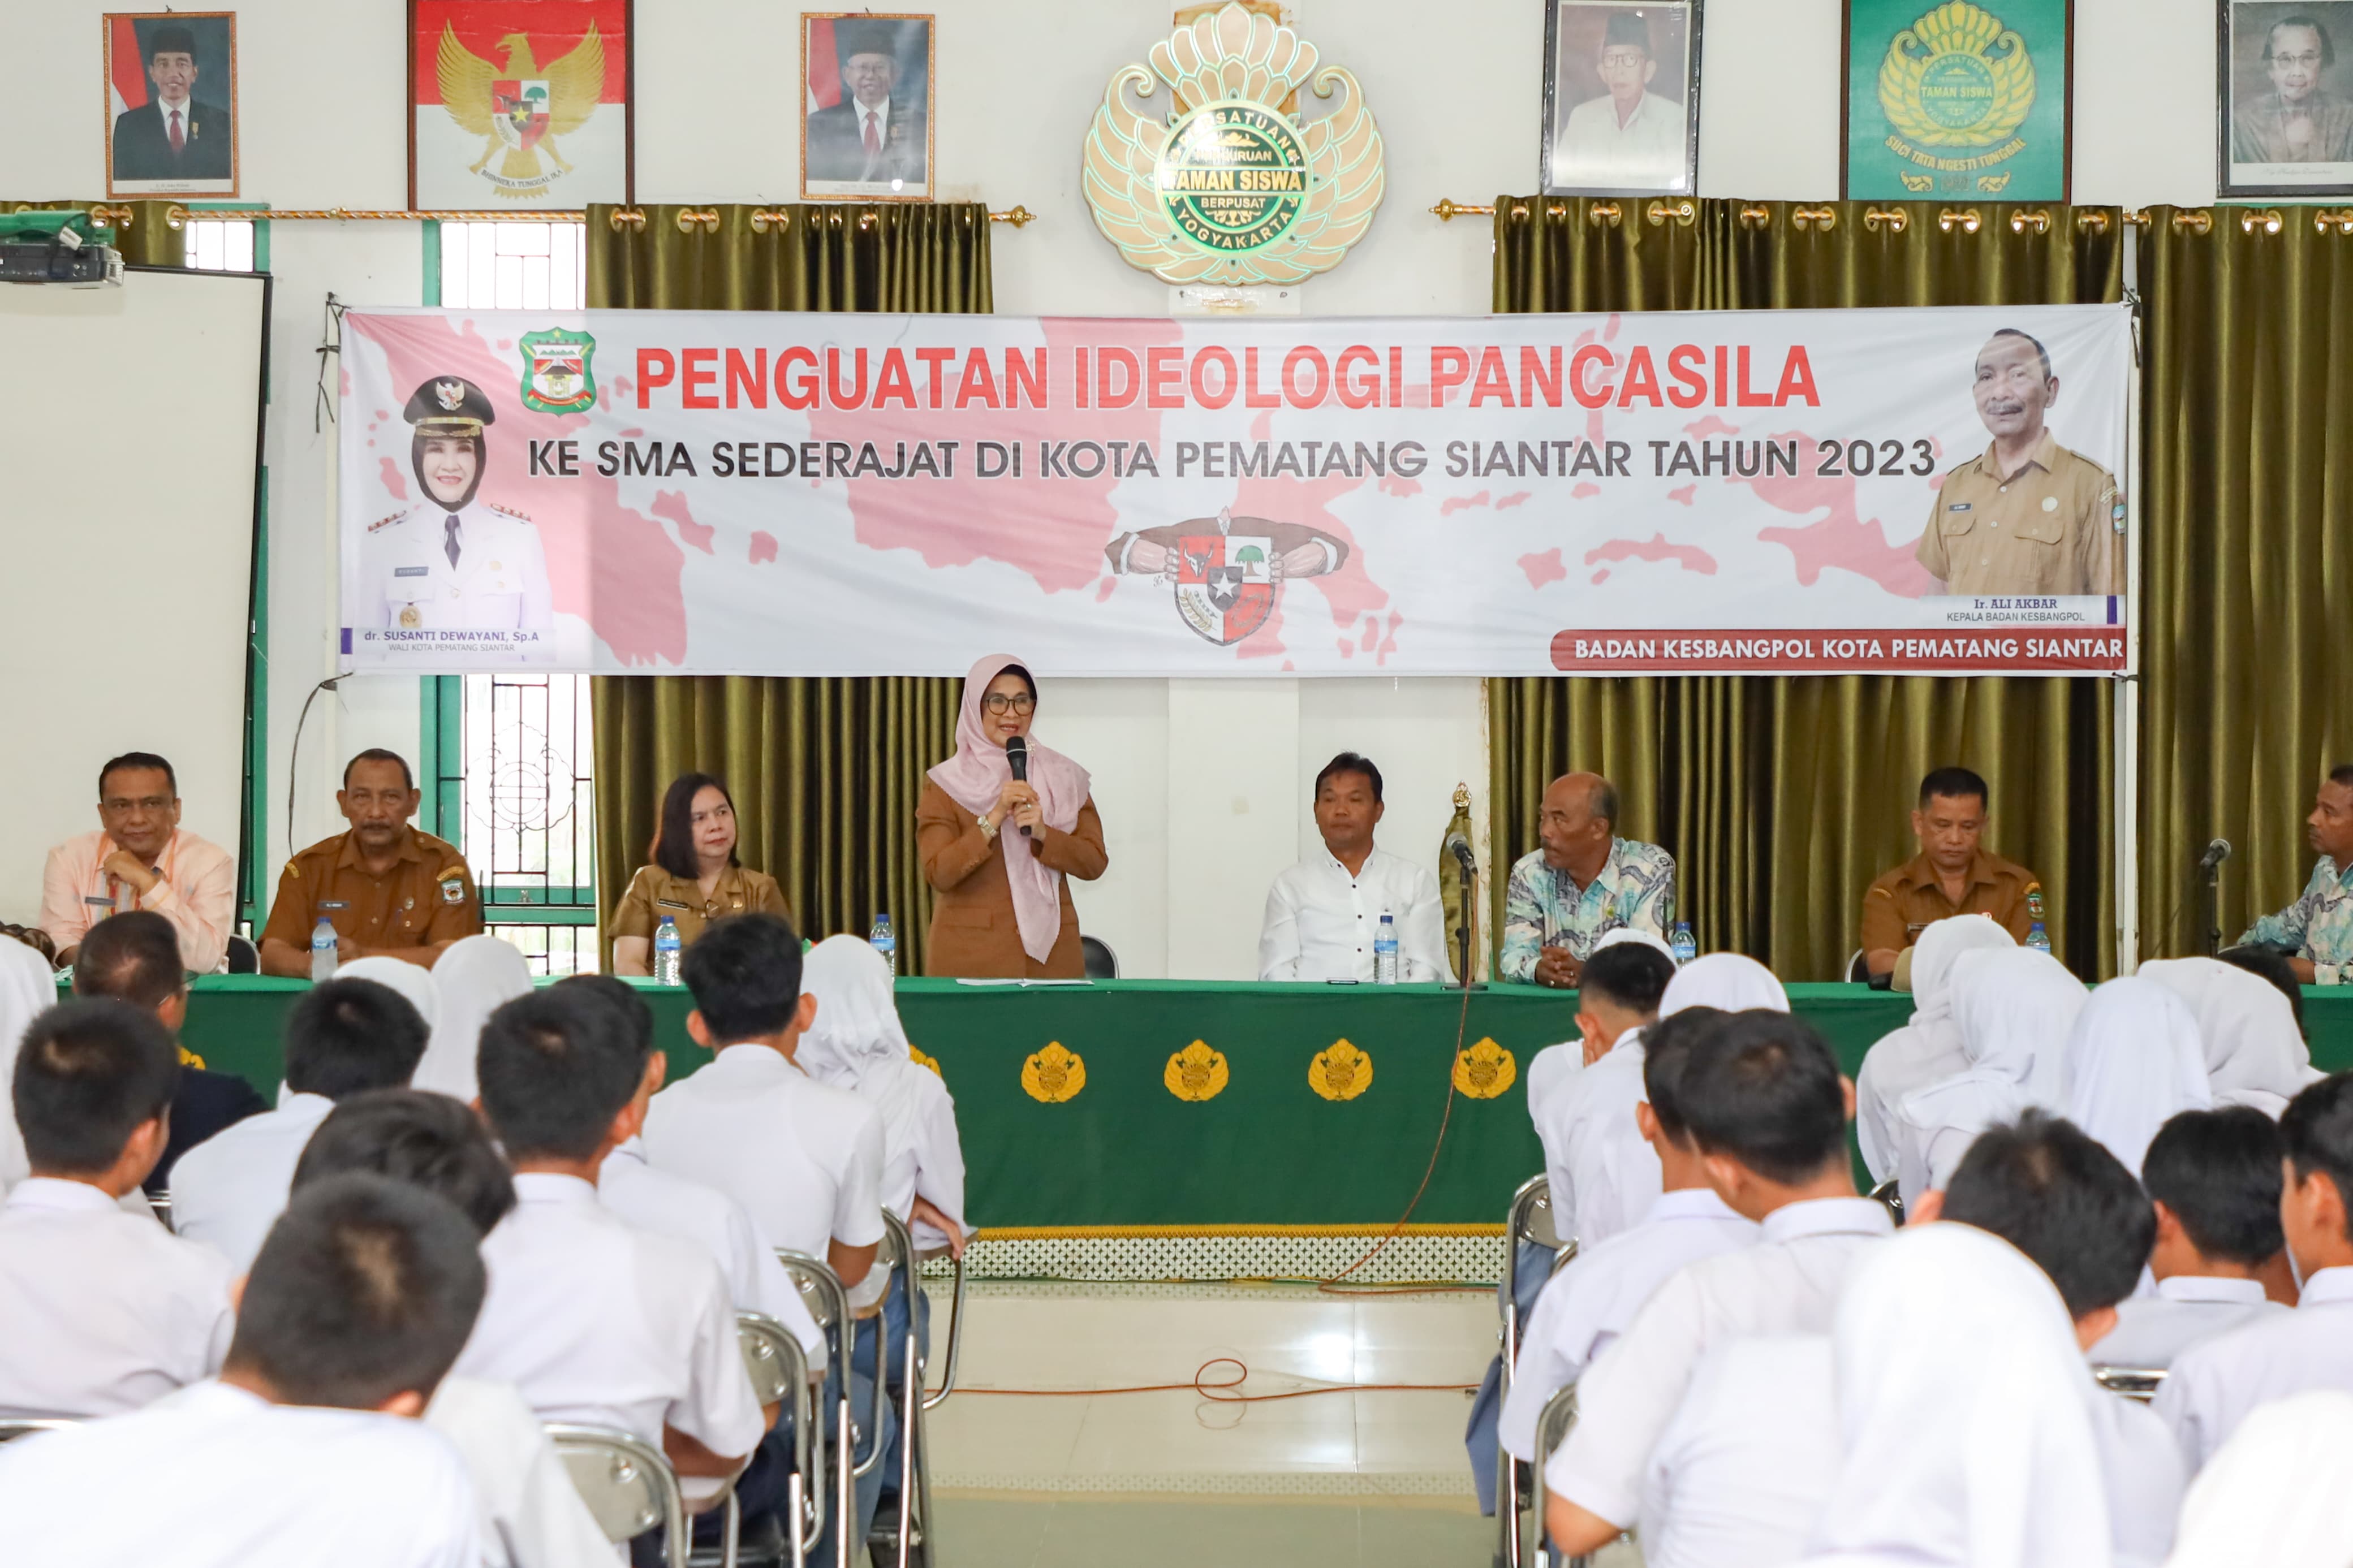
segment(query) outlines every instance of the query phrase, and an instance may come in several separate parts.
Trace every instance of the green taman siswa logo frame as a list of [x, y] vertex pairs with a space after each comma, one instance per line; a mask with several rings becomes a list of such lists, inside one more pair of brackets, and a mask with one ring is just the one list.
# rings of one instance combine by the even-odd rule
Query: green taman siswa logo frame
[[1843, 195], [1860, 200], [2067, 201], [2072, 134], [2073, 0], [1847, 0], [1844, 42]]

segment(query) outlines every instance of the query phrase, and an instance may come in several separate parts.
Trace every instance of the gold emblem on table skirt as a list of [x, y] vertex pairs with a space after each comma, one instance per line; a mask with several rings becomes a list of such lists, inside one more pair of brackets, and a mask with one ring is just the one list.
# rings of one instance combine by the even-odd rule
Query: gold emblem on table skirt
[[1453, 1071], [1453, 1086], [1460, 1092], [1472, 1099], [1493, 1099], [1503, 1095], [1516, 1079], [1516, 1064], [1513, 1053], [1487, 1037], [1457, 1055]]
[[937, 1058], [923, 1053], [921, 1049], [911, 1043], [909, 1047], [911, 1059], [918, 1065], [928, 1069], [936, 1077], [944, 1077]]
[[1060, 1103], [1075, 1098], [1084, 1088], [1086, 1079], [1083, 1059], [1055, 1041], [1038, 1053], [1025, 1059], [1021, 1072], [1022, 1087], [1031, 1098], [1044, 1103]]
[[1169, 1092], [1181, 1100], [1198, 1102], [1213, 1099], [1226, 1088], [1230, 1078], [1227, 1058], [1198, 1039], [1167, 1058], [1163, 1079]]
[[1307, 1071], [1308, 1080], [1314, 1092], [1327, 1100], [1345, 1100], [1359, 1097], [1369, 1086], [1374, 1075], [1373, 1058], [1344, 1037], [1312, 1058]]

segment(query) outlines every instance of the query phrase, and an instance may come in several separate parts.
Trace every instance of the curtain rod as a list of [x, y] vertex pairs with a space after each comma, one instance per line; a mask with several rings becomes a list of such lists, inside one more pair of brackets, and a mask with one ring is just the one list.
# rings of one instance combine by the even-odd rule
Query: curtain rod
[[[1672, 203], [1653, 198], [1641, 211], [1653, 227], [1671, 220], [1686, 226], [1695, 221], [1696, 208], [1688, 197]], [[2244, 233], [2282, 234], [2288, 220], [2280, 208], [2239, 208], [2239, 224]], [[1839, 215], [1836, 207], [1827, 203], [1811, 206], [1801, 203], [1791, 205], [1789, 218], [1799, 228], [1834, 228]], [[1984, 221], [1977, 207], [1941, 210], [1936, 222], [1942, 232], [1980, 233]], [[2353, 236], [2353, 206], [2341, 209], [2312, 208], [2315, 232]], [[1901, 207], [1868, 207], [1862, 221], [1874, 233], [1883, 226], [1897, 234], [1905, 231], [1912, 216]], [[2008, 221], [2013, 233], [2047, 233], [2052, 220], [2049, 207], [2014, 210]], [[2211, 231], [2216, 209], [2177, 209], [2170, 217], [2173, 227], [2202, 236]], [[1458, 203], [1443, 197], [1428, 210], [1444, 223], [1460, 216], [1495, 215], [1495, 205]], [[1618, 226], [1624, 221], [1625, 208], [1617, 201], [1595, 200], [1588, 204], [1585, 215], [1589, 226]], [[2111, 209], [2087, 208], [2074, 214], [2077, 229], [2105, 233]], [[1748, 203], [1738, 209], [1743, 226], [1758, 227], [1771, 222], [1773, 208]], [[2124, 223], [2147, 227], [2154, 221], [2147, 209], [2124, 209]], [[1514, 220], [1531, 216], [1531, 204], [1523, 201], [1511, 203], [1504, 212]], [[1567, 202], [1553, 202], [1546, 206], [1546, 215], [1557, 219], [1568, 216]]]
[[[177, 229], [192, 219], [241, 221], [263, 219], [281, 221], [586, 221], [584, 209], [520, 212], [509, 210], [398, 210], [223, 208], [193, 211], [182, 204], [169, 204], [164, 216], [168, 226]], [[681, 209], [676, 220], [681, 232], [716, 232], [721, 220], [716, 207]], [[90, 208], [91, 217], [111, 226], [130, 226], [136, 219], [133, 205], [100, 204]], [[754, 208], [751, 218], [754, 232], [765, 234], [770, 227], [789, 226], [792, 215], [783, 207]], [[643, 208], [621, 207], [612, 210], [607, 220], [616, 233], [626, 227], [641, 231], [647, 219]], [[989, 212], [989, 220], [1019, 229], [1039, 217], [1018, 204], [1009, 210]], [[820, 209], [836, 212], [857, 211], [860, 228], [871, 226], [877, 209], [850, 204], [827, 205]]]

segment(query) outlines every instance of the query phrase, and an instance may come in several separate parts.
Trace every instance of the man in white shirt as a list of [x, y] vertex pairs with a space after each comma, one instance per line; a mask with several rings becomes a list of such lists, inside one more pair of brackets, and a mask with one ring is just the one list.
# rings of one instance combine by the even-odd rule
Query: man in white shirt
[[[2291, 1304], [2295, 1289], [2285, 1266], [2280, 1215], [2283, 1158], [2277, 1124], [2251, 1106], [2178, 1113], [2160, 1128], [2144, 1157], [2141, 1180], [2154, 1209], [2156, 1231], [2147, 1263], [2157, 1287], [2154, 1296], [2133, 1296], [2117, 1304], [2118, 1325], [2090, 1348], [2093, 1364], [2137, 1369], [2168, 1369], [2185, 1349], [2247, 1322], [2290, 1310], [2268, 1292], [2280, 1288]], [[2274, 1272], [2281, 1284], [2266, 1288]]]
[[175, 1043], [155, 1019], [120, 1001], [68, 1001], [36, 1018], [22, 1041], [13, 1083], [13, 1110], [25, 1139], [33, 1175], [12, 1189], [0, 1214], [0, 1416], [86, 1418], [130, 1412], [216, 1373], [229, 1345], [231, 1268], [219, 1257], [117, 1206], [144, 1178], [167, 1142], [169, 1110], [179, 1068]]
[[472, 1489], [458, 1453], [417, 1419], [470, 1331], [483, 1297], [483, 1270], [469, 1222], [445, 1201], [384, 1178], [354, 1173], [311, 1188], [276, 1226], [243, 1288], [237, 1323], [222, 1373], [130, 1414], [21, 1439], [0, 1450], [0, 1561], [14, 1564], [167, 1563], [184, 1568], [476, 1568], [484, 1559]]
[[1756, 1333], [1828, 1333], [1839, 1289], [1868, 1244], [1893, 1233], [1886, 1208], [1855, 1194], [1845, 1139], [1854, 1095], [1828, 1047], [1809, 1025], [1792, 1016], [1758, 1009], [1737, 1014], [1694, 1042], [1675, 1086], [1682, 1111], [1712, 1186], [1732, 1210], [1765, 1227], [1757, 1244], [1689, 1264], [1661, 1286], [1607, 1353], [1579, 1377], [1579, 1421], [1546, 1471], [1547, 1525], [1556, 1546], [1569, 1554], [1597, 1552], [1638, 1521], [1648, 1468], [1703, 1356], [1715, 1345]]
[[178, 1235], [213, 1248], [240, 1271], [251, 1264], [273, 1220], [282, 1211], [303, 1145], [337, 1100], [347, 1095], [407, 1084], [425, 1051], [430, 1029], [413, 1005], [391, 988], [364, 979], [336, 979], [312, 986], [288, 1014], [284, 1036], [284, 1089], [278, 1110], [243, 1121], [185, 1152], [174, 1168], [171, 1193], [174, 1226]]
[[1619, 942], [1598, 950], [1586, 963], [1577, 998], [1578, 1044], [1549, 1047], [1536, 1058], [1549, 1068], [1552, 1052], [1577, 1050], [1582, 1064], [1554, 1086], [1550, 1069], [1541, 1096], [1531, 1084], [1530, 1112], [1545, 1152], [1556, 1234], [1587, 1248], [1640, 1222], [1662, 1192], [1661, 1162], [1636, 1125], [1634, 1110], [1643, 1093], [1643, 1030], [1657, 1018], [1662, 999], [1676, 971], [1672, 960], [1645, 942]]
[[1687, 132], [1683, 105], [1648, 91], [1659, 70], [1647, 21], [1638, 9], [1612, 9], [1596, 66], [1607, 94], [1577, 104], [1567, 113], [1553, 152], [1550, 174], [1555, 186], [1637, 189], [1667, 195], [1687, 190]]
[[1655, 1447], [1644, 1476], [1639, 1526], [1643, 1568], [1776, 1568], [1799, 1563], [1841, 1468], [1844, 1451], [1834, 1395], [1831, 1340], [1826, 1335], [1757, 1335], [1717, 1343], [1700, 1359], [1687, 1391]]
[[1373, 981], [1383, 916], [1388, 916], [1398, 946], [1399, 983], [1451, 982], [1439, 883], [1430, 868], [1376, 847], [1375, 831], [1385, 812], [1381, 774], [1371, 760], [1345, 751], [1326, 764], [1314, 782], [1314, 810], [1324, 849], [1278, 875], [1269, 894], [1260, 944], [1261, 981]]
[[515, 1170], [516, 1206], [481, 1242], [491, 1281], [480, 1321], [455, 1369], [465, 1376], [511, 1383], [542, 1420], [619, 1427], [663, 1447], [694, 1510], [714, 1507], [775, 1417], [758, 1405], [741, 1355], [732, 1303], [717, 1264], [700, 1245], [631, 1226], [600, 1203], [596, 1188], [604, 1158], [639, 1130], [636, 1096], [642, 1072], [624, 1032], [607, 1008], [586, 994], [546, 990], [515, 999], [496, 1010], [481, 1030], [477, 1059], [480, 1108]]
[[2171, 1428], [2192, 1471], [2202, 1467], [2255, 1406], [2313, 1388], [2353, 1389], [2353, 1225], [2347, 1198], [2353, 1194], [2353, 1074], [2338, 1073], [2307, 1088], [2292, 1100], [2279, 1124], [2285, 1159], [2281, 1214], [2286, 1247], [2304, 1282], [2299, 1304], [2293, 1312], [2265, 1317], [2194, 1346], [2179, 1354], [2151, 1407]]

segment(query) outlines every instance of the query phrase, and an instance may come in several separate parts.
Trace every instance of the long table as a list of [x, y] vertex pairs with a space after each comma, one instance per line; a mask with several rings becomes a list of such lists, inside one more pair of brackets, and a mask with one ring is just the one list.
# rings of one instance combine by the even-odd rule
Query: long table
[[[1381, 1231], [1396, 1222], [1425, 1183], [1412, 1223], [1456, 1230], [1497, 1224], [1515, 1186], [1543, 1164], [1525, 1101], [1525, 1072], [1535, 1051], [1575, 1035], [1573, 994], [1506, 984], [1463, 993], [1426, 984], [1387, 987], [1136, 981], [1026, 986], [909, 978], [897, 984], [900, 1012], [915, 1048], [934, 1060], [955, 1098], [968, 1169], [968, 1215], [995, 1235], [1064, 1236], [1288, 1231], [1324, 1227]], [[211, 1068], [240, 1074], [271, 1095], [280, 1082], [282, 1018], [308, 981], [214, 975], [197, 981], [184, 1039]], [[1793, 1007], [1824, 1035], [1851, 1075], [1873, 1040], [1907, 1020], [1911, 999], [1854, 984], [1792, 985]], [[2308, 988], [2305, 1006], [2316, 1064], [2329, 1071], [2353, 1066], [2353, 996]], [[691, 1000], [682, 989], [642, 984], [675, 1080], [709, 1058], [685, 1034]]]

